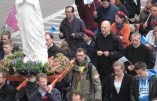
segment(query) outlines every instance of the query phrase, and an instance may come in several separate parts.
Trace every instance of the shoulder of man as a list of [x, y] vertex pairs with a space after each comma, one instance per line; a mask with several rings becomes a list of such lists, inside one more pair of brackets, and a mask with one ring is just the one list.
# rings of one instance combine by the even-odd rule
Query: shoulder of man
[[96, 68], [93, 64], [94, 63], [89, 63], [88, 66], [88, 72], [90, 72], [91, 77], [95, 78], [93, 79], [98, 79], [99, 78], [99, 74]]
[[74, 20], [78, 22], [84, 23], [84, 21], [82, 19], [75, 16], [74, 15]]
[[61, 22], [61, 24], [60, 25], [64, 23], [66, 23], [66, 16]]
[[111, 8], [115, 10], [119, 10], [119, 9], [115, 4], [111, 4]]
[[157, 75], [155, 75], [151, 77], [152, 80], [156, 80], [157, 82]]
[[139, 82], [139, 77], [137, 75], [132, 78], [132, 82]]

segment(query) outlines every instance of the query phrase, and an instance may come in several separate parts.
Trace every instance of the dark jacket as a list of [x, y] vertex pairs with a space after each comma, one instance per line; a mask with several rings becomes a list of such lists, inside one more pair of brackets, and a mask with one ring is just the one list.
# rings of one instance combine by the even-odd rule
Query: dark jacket
[[57, 46], [55, 46], [57, 45], [53, 43], [53, 45], [49, 48], [48, 49], [48, 58], [51, 58], [49, 57], [54, 56], [58, 53], [63, 53], [61, 49]]
[[3, 43], [4, 42], [0, 41], [0, 51], [3, 51]]
[[0, 51], [0, 60], [4, 58], [4, 51]]
[[157, 16], [155, 17], [154, 17], [150, 15], [150, 16], [147, 22], [147, 27], [145, 28], [147, 31], [148, 32], [153, 29], [154, 25], [153, 26], [154, 21], [157, 21]]
[[124, 3], [125, 6], [127, 10], [129, 15], [128, 16], [129, 18], [133, 18], [135, 15], [136, 14], [140, 14], [140, 10], [141, 4], [140, 0], [137, 0], [137, 6], [134, 1], [135, 0], [125, 0]]
[[147, 48], [149, 47], [144, 46], [146, 45], [140, 44], [140, 46], [136, 48], [131, 44], [132, 45], [127, 46], [124, 53], [125, 57], [134, 65], [136, 62], [141, 61], [145, 62], [147, 65], [148, 69], [153, 68], [155, 64], [155, 60], [153, 56], [153, 53]]
[[48, 93], [44, 96], [42, 97], [38, 90], [37, 90], [30, 96], [29, 101], [62, 101], [61, 95], [59, 91], [60, 90], [58, 90], [54, 88], [53, 87], [52, 93]]
[[12, 87], [6, 83], [4, 85], [0, 90], [0, 101], [15, 101], [16, 89]]
[[[149, 101], [156, 101], [157, 99], [157, 77], [154, 75], [152, 76], [148, 79], [149, 85]], [[131, 90], [130, 88], [131, 94], [130, 92], [131, 96], [131, 101], [139, 101], [139, 80], [140, 80], [138, 76], [135, 76], [132, 81], [131, 86]]]
[[96, 62], [96, 54], [95, 45], [95, 41], [92, 39], [90, 44], [88, 44], [84, 42], [82, 48], [84, 48], [86, 50], [87, 54], [89, 57], [91, 61], [95, 66]]
[[[59, 29], [62, 34], [63, 32], [63, 37], [59, 37], [62, 39], [64, 38], [67, 42], [69, 46], [70, 50], [74, 55], [76, 50], [76, 49], [81, 47], [83, 42], [83, 37], [82, 39], [83, 35], [83, 32], [85, 29], [86, 28], [84, 22], [80, 19], [74, 16], [72, 21], [70, 25], [66, 18], [62, 21]], [[76, 35], [76, 37], [74, 38], [70, 35], [73, 33], [77, 34]]]
[[128, 16], [128, 12], [126, 8], [123, 4], [118, 4], [120, 5], [116, 5], [119, 9], [119, 10], [123, 12]]
[[118, 7], [113, 4], [110, 4], [108, 8], [104, 9], [104, 7], [103, 6], [99, 6], [97, 9], [97, 15], [98, 13], [97, 18], [94, 18], [95, 20], [98, 24], [100, 26], [102, 21], [107, 20], [111, 23], [113, 23], [115, 20], [115, 16], [116, 12], [120, 9]]
[[115, 75], [111, 75], [109, 79], [109, 82], [108, 82], [105, 94], [105, 100], [103, 101], [118, 101], [116, 100], [121, 101], [130, 101], [130, 88], [132, 80], [132, 77], [126, 74], [125, 73], [122, 81], [121, 86], [119, 93], [120, 94], [118, 94], [114, 85], [114, 83]]
[[119, 37], [115, 35], [111, 32], [111, 34], [110, 34], [106, 37], [105, 37], [100, 33], [96, 41], [96, 51], [109, 51], [109, 56], [107, 57], [103, 55], [101, 56], [97, 56], [97, 67], [100, 74], [100, 75], [104, 76], [109, 74], [113, 72], [112, 64], [121, 57], [123, 56], [123, 54], [124, 50], [123, 45], [120, 38]]

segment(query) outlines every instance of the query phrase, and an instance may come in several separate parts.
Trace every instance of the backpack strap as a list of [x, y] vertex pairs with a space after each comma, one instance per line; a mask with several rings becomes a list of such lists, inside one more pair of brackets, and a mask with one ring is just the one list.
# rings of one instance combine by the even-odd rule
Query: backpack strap
[[89, 78], [92, 84], [92, 73], [91, 75], [93, 65], [90, 61], [90, 63], [88, 63], [87, 68], [88, 68], [87, 75], [87, 79], [89, 76]]

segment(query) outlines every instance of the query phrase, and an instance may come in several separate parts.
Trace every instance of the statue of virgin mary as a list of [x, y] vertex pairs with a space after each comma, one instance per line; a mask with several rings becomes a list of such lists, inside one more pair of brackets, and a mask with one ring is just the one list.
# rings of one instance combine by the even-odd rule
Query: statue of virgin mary
[[46, 43], [45, 36], [43, 21], [42, 15], [41, 13], [40, 4], [39, 0], [16, 0], [15, 3], [16, 8], [17, 12], [17, 16], [18, 24], [21, 36], [23, 49], [23, 52], [25, 55], [24, 61], [32, 60], [33, 61], [40, 61], [44, 63], [47, 62], [48, 58]]

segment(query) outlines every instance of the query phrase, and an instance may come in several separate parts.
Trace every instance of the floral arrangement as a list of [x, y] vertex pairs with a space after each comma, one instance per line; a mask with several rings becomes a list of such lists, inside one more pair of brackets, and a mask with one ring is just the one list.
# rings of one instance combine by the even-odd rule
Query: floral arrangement
[[48, 63], [46, 68], [44, 69], [47, 74], [47, 75], [51, 75], [60, 74], [67, 69], [72, 67], [72, 65], [69, 59], [61, 53], [56, 54], [53, 58], [53, 56], [48, 59]]
[[[72, 66], [72, 65], [69, 59], [61, 53], [56, 54], [56, 55], [51, 57], [48, 59], [48, 63], [44, 64], [42, 62], [38, 61], [31, 61], [23, 62], [23, 60], [24, 56], [22, 52], [17, 52], [12, 56], [7, 58], [7, 59], [1, 61], [4, 61], [0, 63], [4, 67], [12, 72], [17, 73], [25, 75], [35, 75], [42, 72], [47, 74], [48, 75], [54, 75], [63, 73], [67, 68], [71, 68]], [[12, 74], [14, 73], [10, 73]]]

